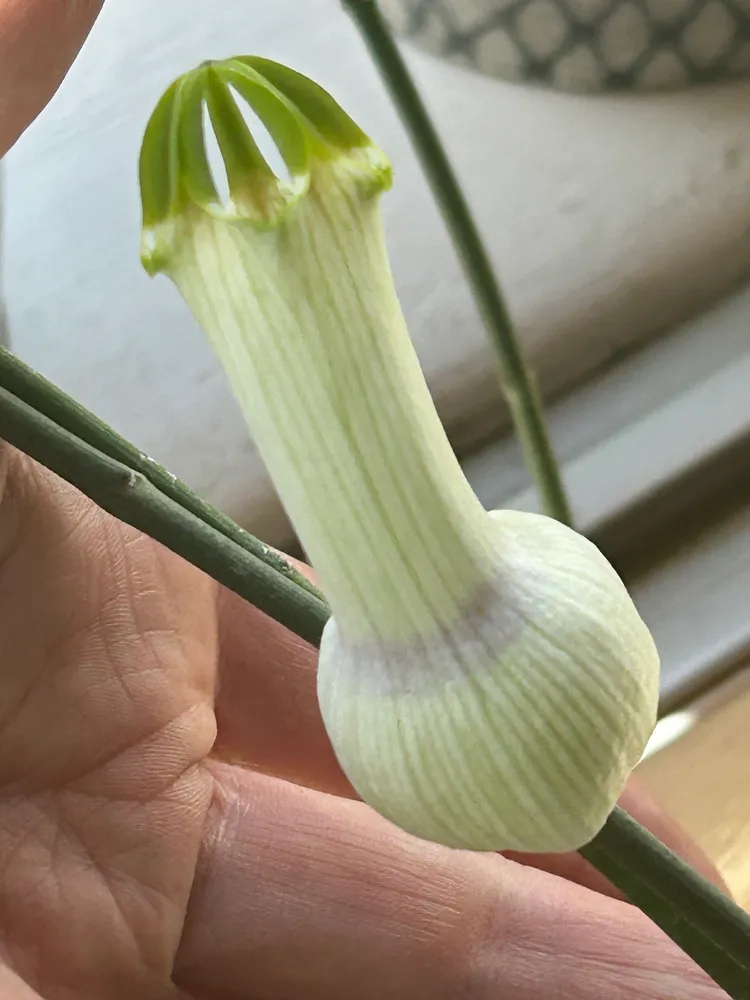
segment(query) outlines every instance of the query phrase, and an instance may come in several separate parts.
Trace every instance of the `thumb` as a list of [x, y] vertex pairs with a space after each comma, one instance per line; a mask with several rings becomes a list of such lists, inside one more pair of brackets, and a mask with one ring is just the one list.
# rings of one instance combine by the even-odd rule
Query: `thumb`
[[0, 0], [0, 158], [46, 105], [59, 86], [70, 67], [102, 7], [103, 0]]

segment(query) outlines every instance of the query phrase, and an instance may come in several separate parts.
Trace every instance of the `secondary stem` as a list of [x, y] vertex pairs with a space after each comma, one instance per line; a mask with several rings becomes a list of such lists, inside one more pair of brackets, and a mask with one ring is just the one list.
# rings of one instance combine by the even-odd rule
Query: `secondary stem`
[[79, 439], [95, 448], [101, 453], [138, 472], [167, 497], [277, 572], [282, 574], [323, 602], [324, 598], [320, 591], [288, 562], [222, 512], [205, 502], [176, 477], [113, 430], [103, 421], [23, 362], [10, 351], [0, 346], [0, 386], [63, 429], [76, 434]]
[[545, 512], [566, 524], [572, 524], [572, 513], [537, 392], [534, 376], [526, 365], [497, 279], [482, 239], [442, 143], [407, 67], [377, 4], [372, 0], [342, 0], [357, 25], [409, 134], [424, 171], [450, 232], [496, 352], [502, 387], [524, 455], [528, 469], [539, 489]]
[[[13, 355], [0, 347], [0, 437], [74, 485], [108, 513], [146, 533], [241, 596], [312, 644], [317, 645], [329, 612], [325, 603], [310, 587], [301, 585], [296, 578], [305, 579], [284, 559], [202, 500], [84, 407], [23, 364]], [[10, 383], [28, 399], [9, 391]], [[148, 476], [138, 468], [143, 464]], [[162, 481], [155, 484], [150, 475]], [[174, 494], [169, 496], [162, 484]]]
[[652, 836], [622, 809], [616, 808], [604, 828], [580, 853], [614, 884], [621, 888], [632, 902], [648, 915], [719, 985], [735, 1000], [750, 1000], [750, 916], [739, 908], [720, 890], [708, 882], [697, 877], [693, 869]]

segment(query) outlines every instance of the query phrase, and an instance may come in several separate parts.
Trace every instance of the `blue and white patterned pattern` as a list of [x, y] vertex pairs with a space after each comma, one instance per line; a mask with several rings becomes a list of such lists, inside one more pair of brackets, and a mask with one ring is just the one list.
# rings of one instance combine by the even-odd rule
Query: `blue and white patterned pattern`
[[750, 0], [382, 0], [384, 11], [399, 32], [434, 54], [500, 78], [537, 83], [566, 91], [591, 92], [606, 90], [659, 90], [750, 75]]

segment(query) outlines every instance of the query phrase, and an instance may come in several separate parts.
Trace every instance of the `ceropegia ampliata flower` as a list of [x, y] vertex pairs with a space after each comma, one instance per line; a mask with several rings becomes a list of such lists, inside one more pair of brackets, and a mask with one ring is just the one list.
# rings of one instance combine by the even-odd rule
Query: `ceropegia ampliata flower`
[[[145, 267], [172, 278], [210, 339], [224, 367], [272, 478], [328, 596], [334, 615], [324, 630], [319, 667], [319, 697], [325, 724], [344, 769], [363, 799], [402, 827], [420, 836], [466, 849], [560, 851], [581, 846], [601, 828], [654, 727], [659, 663], [651, 636], [616, 573], [592, 543], [549, 518], [513, 511], [485, 512], [463, 476], [433, 406], [394, 290], [379, 212], [379, 197], [392, 181], [388, 160], [328, 94], [307, 78], [270, 60], [243, 57], [201, 66], [170, 86], [147, 127], [141, 158]], [[238, 105], [244, 100], [263, 121], [287, 166], [288, 177], [276, 177], [253, 138]], [[205, 108], [225, 163], [230, 198], [220, 198], [205, 151]]]

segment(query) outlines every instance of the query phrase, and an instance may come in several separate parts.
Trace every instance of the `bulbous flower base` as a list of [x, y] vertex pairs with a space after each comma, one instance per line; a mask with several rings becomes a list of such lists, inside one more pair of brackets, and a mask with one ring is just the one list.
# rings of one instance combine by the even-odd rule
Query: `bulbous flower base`
[[324, 631], [319, 668], [319, 698], [325, 724], [343, 768], [363, 799], [409, 833], [453, 847], [486, 851], [564, 852], [582, 847], [601, 829], [640, 757], [656, 722], [659, 664], [654, 642], [618, 575], [595, 546], [576, 532], [542, 515], [505, 511], [487, 515], [488, 546], [495, 549], [496, 573], [479, 588], [472, 602], [428, 635], [423, 632], [406, 641], [379, 636], [351, 641], [332, 618]]

